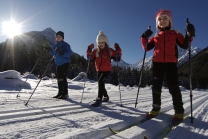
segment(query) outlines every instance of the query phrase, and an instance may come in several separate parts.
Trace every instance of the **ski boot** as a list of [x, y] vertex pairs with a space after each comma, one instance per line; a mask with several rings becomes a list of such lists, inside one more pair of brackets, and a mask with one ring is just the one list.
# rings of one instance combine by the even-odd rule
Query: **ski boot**
[[61, 90], [60, 92], [59, 90], [57, 95], [52, 97], [53, 98], [59, 98], [62, 94]]
[[96, 107], [100, 107], [102, 105], [102, 101], [99, 97], [97, 98], [96, 98], [95, 102], [91, 104], [91, 106]]
[[172, 120], [173, 125], [176, 125], [182, 122], [184, 117], [184, 114], [174, 114]]
[[109, 97], [104, 97], [102, 101], [103, 102], [109, 102]]
[[60, 99], [68, 99], [69, 98], [68, 94], [64, 94], [59, 97], [57, 98]]
[[146, 116], [146, 120], [149, 120], [157, 116], [160, 112], [160, 109], [159, 111], [155, 111], [153, 110], [149, 112]]

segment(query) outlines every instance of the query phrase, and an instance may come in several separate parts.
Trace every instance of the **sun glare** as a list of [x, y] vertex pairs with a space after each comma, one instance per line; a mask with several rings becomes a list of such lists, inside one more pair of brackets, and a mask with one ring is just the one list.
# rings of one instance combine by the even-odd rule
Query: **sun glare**
[[14, 20], [10, 20], [12, 21], [2, 23], [3, 30], [3, 34], [5, 34], [9, 36], [11, 38], [15, 36], [16, 35], [22, 34], [21, 33], [20, 28], [21, 30], [21, 25], [16, 23]]

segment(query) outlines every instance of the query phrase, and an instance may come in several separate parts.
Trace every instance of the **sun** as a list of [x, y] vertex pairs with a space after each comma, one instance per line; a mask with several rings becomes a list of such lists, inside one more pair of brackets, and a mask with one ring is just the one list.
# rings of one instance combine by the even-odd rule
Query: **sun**
[[10, 38], [15, 37], [13, 36], [17, 35], [21, 34], [20, 28], [21, 30], [21, 25], [16, 23], [14, 20], [10, 20], [12, 21], [2, 23], [3, 33], [4, 34], [8, 35]]

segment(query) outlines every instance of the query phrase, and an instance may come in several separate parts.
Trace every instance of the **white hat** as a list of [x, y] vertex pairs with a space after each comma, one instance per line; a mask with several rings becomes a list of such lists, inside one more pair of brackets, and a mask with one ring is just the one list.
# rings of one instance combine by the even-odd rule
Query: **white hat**
[[96, 42], [98, 46], [98, 42], [106, 42], [108, 46], [109, 44], [108, 43], [108, 39], [106, 35], [105, 35], [103, 31], [100, 31], [96, 39]]

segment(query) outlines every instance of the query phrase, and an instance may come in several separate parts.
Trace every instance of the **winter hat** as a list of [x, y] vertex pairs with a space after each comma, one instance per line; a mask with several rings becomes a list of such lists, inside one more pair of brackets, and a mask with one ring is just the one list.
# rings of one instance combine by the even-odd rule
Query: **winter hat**
[[170, 21], [170, 27], [173, 25], [172, 20], [172, 18], [171, 11], [167, 10], [163, 10], [161, 9], [160, 11], [156, 13], [156, 28], [158, 28], [158, 24], [157, 21], [158, 23], [158, 19], [160, 16], [164, 16], [168, 17], [168, 18]]
[[63, 40], [64, 38], [64, 32], [60, 31], [59, 31], [56, 33], [56, 37], [58, 35], [62, 36]]
[[108, 46], [109, 44], [108, 43], [108, 39], [106, 35], [105, 35], [103, 31], [100, 31], [96, 39], [96, 42], [98, 46], [98, 42], [106, 42]]

